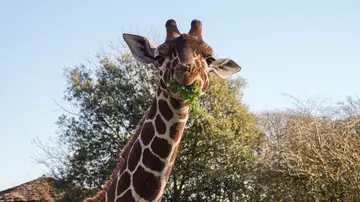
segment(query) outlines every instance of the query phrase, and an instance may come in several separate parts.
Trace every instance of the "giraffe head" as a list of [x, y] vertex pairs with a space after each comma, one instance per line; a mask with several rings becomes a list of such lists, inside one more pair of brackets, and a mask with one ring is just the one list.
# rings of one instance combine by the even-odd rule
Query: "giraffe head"
[[181, 34], [178, 29], [175, 21], [171, 19], [166, 22], [166, 28], [167, 34], [165, 42], [155, 48], [151, 44], [145, 37], [131, 34], [124, 34], [123, 37], [135, 59], [143, 63], [152, 64], [160, 70], [160, 89], [171, 97], [181, 100], [183, 96], [179, 93], [170, 92], [170, 81], [174, 80], [180, 85], [187, 86], [192, 84], [197, 81], [201, 90], [201, 94], [205, 93], [209, 85], [209, 74], [213, 73], [221, 78], [225, 79], [240, 71], [241, 67], [232, 60], [228, 58], [222, 59], [215, 59], [213, 49], [202, 40], [202, 25], [200, 21], [194, 19], [191, 23], [191, 30], [186, 34]]

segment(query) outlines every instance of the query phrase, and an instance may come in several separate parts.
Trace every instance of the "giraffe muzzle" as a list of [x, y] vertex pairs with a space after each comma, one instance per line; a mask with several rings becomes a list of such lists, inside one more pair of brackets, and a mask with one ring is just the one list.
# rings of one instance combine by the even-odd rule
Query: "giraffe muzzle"
[[175, 68], [174, 74], [173, 76], [176, 81], [181, 85], [187, 86], [192, 84], [197, 80], [199, 80], [198, 76], [195, 74], [194, 73], [192, 69], [191, 70], [191, 65], [187, 65], [179, 63]]

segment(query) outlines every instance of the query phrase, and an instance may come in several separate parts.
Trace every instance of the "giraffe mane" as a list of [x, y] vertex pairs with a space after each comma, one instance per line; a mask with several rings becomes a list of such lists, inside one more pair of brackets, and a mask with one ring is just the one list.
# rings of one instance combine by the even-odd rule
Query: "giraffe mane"
[[141, 128], [143, 124], [148, 113], [147, 111], [142, 118], [140, 120], [135, 131], [135, 133], [128, 142], [123, 149], [123, 150], [120, 155], [119, 160], [115, 168], [114, 168], [110, 177], [105, 183], [102, 189], [93, 197], [87, 198], [83, 201], [85, 202], [99, 202], [104, 199], [106, 192], [107, 192], [119, 173], [119, 172], [122, 168], [124, 165], [125, 161], [127, 158], [134, 143], [140, 134]]

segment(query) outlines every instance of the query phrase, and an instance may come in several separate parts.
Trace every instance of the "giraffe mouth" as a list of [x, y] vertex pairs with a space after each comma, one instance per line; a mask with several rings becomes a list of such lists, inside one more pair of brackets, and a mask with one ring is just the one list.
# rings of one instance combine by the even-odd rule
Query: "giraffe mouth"
[[190, 86], [194, 84], [195, 82], [199, 82], [199, 84], [201, 84], [201, 80], [198, 75], [189, 73], [181, 73], [175, 72], [172, 79], [176, 80], [176, 81], [179, 85], [186, 86]]
[[201, 85], [200, 87], [201, 81], [198, 79], [194, 80], [191, 84], [186, 85], [182, 85], [177, 82], [176, 79], [172, 78], [170, 80], [170, 86], [169, 90], [175, 95], [179, 96], [180, 97], [184, 100], [193, 100], [193, 98], [198, 97], [201, 95]]

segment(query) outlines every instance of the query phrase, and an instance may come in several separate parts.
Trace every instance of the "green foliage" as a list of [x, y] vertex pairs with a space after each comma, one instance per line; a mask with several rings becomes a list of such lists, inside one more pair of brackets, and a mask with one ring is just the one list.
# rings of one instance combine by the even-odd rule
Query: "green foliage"
[[99, 188], [107, 179], [118, 160], [118, 156], [121, 150], [127, 142], [128, 138], [133, 134], [138, 121], [142, 116], [150, 105], [154, 91], [154, 88], [157, 84], [157, 76], [151, 66], [147, 66], [137, 62], [130, 56], [126, 54], [113, 59], [106, 56], [98, 56], [96, 66], [88, 66], [82, 65], [67, 69], [66, 76], [68, 82], [64, 97], [76, 111], [70, 113], [66, 112], [60, 117], [57, 123], [59, 127], [57, 140], [61, 146], [67, 148], [65, 159], [61, 161], [62, 163], [51, 169], [56, 177], [69, 181], [81, 186], [86, 186], [92, 188]]
[[174, 94], [175, 93], [179, 92], [182, 96], [184, 100], [190, 100], [190, 105], [191, 115], [194, 116], [198, 115], [202, 112], [199, 110], [198, 103], [198, 97], [200, 96], [201, 92], [201, 90], [199, 86], [199, 82], [197, 81], [196, 80], [193, 84], [186, 86], [185, 86], [178, 84], [176, 80], [173, 78], [171, 78], [170, 83], [170, 92], [171, 90]]
[[195, 81], [193, 84], [186, 86], [181, 85], [177, 83], [177, 81], [173, 78], [171, 78], [170, 83], [170, 90], [175, 93], [178, 92], [180, 92], [184, 100], [188, 100], [193, 101], [199, 97], [201, 92], [200, 88], [199, 87], [199, 81]]

